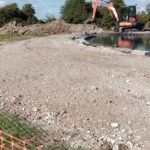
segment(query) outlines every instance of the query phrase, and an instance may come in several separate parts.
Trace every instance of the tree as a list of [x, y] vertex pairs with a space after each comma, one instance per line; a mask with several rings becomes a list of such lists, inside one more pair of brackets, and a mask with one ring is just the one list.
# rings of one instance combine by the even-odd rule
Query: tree
[[15, 3], [13, 3], [8, 5], [4, 7], [1, 7], [0, 10], [0, 27], [7, 23], [9, 23], [11, 21], [16, 21], [18, 23], [29, 24], [33, 24], [38, 22], [38, 19], [34, 16], [35, 12], [34, 8], [31, 6], [33, 5], [27, 4], [23, 6], [23, 11], [19, 9], [17, 4]]
[[49, 14], [46, 15], [46, 19], [45, 22], [51, 22], [57, 19], [53, 16], [55, 15], [53, 15], [49, 13]]
[[124, 6], [125, 6], [125, 4], [124, 0], [112, 0], [112, 4], [113, 2], [115, 9], [116, 7], [116, 9], [119, 14], [120, 9]]
[[30, 25], [38, 23], [38, 19], [34, 16], [29, 16], [26, 23], [28, 24], [26, 25]]
[[115, 19], [111, 16], [109, 11], [105, 9], [102, 9], [100, 12], [101, 17], [98, 18], [96, 22], [96, 24], [100, 27], [104, 29], [111, 29], [115, 24]]
[[11, 4], [1, 8], [0, 11], [1, 14], [5, 14], [6, 17], [8, 21], [13, 18], [19, 17], [20, 10], [19, 9], [16, 3], [13, 3]]
[[61, 9], [61, 16], [62, 14], [61, 18], [65, 20], [65, 21], [69, 23], [73, 23], [75, 24], [82, 23], [86, 18], [87, 20], [87, 15], [86, 4], [85, 0], [66, 0], [65, 4]]
[[32, 6], [32, 4], [25, 4], [22, 9], [22, 12], [28, 17], [33, 17], [35, 14], [35, 10]]
[[146, 11], [144, 11], [140, 12], [139, 17], [140, 15], [140, 21], [145, 24], [145, 28], [148, 28], [149, 30], [150, 26], [150, 2], [146, 7]]
[[149, 13], [150, 15], [150, 2], [148, 5], [147, 3], [146, 9], [147, 13]]

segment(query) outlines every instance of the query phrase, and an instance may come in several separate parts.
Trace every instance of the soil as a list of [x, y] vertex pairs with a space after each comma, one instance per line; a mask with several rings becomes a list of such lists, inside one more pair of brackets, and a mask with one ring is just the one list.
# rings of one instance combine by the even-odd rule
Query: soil
[[149, 57], [129, 55], [118, 52], [111, 48], [85, 46], [78, 42], [71, 39], [74, 35], [70, 34], [64, 34], [62, 35], [53, 35], [45, 37], [38, 37], [26, 40], [10, 42], [1, 42], [0, 53], [0, 110], [18, 115], [26, 119], [36, 125], [40, 125], [41, 127], [49, 132], [51, 140], [55, 142], [64, 140], [69, 143], [74, 147], [82, 147], [86, 149], [101, 150], [150, 150], [150, 120], [149, 116], [150, 112], [150, 61]]
[[32, 25], [24, 26], [21, 24], [16, 24], [18, 23], [14, 21], [9, 23], [5, 25], [1, 28], [0, 29], [0, 34], [9, 34], [24, 35], [41, 36], [56, 34], [76, 33], [84, 34], [86, 32], [90, 33], [95, 32], [101, 32], [102, 30], [93, 24], [80, 24], [74, 25], [76, 24], [70, 24], [66, 23], [62, 20], [57, 20], [43, 24], [36, 24]]

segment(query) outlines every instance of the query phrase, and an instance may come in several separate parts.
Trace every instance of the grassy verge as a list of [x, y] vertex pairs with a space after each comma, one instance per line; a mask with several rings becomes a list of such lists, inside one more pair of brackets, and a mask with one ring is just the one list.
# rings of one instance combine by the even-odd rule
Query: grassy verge
[[[16, 117], [9, 115], [4, 114], [0, 114], [0, 130], [4, 131], [5, 133], [13, 135], [13, 136], [18, 138], [19, 139], [23, 140], [27, 140], [28, 142], [34, 144], [32, 145], [39, 146], [37, 145], [41, 144], [40, 140], [43, 135], [44, 131], [43, 133], [42, 129], [36, 127], [27, 122], [23, 121], [17, 117]], [[4, 135], [5, 140], [6, 139], [9, 139], [9, 137]], [[9, 146], [7, 142], [5, 145], [8, 146]], [[33, 148], [28, 148], [31, 149]]]
[[[43, 146], [42, 150], [82, 150], [80, 149], [75, 149], [71, 148], [68, 144], [64, 143], [55, 143], [50, 145], [49, 142], [50, 136], [44, 131], [40, 128], [38, 128], [25, 121], [21, 120], [20, 118], [9, 115], [8, 115], [1, 113], [0, 114], [0, 130], [1, 130], [18, 138], [22, 140], [27, 140], [29, 144], [30, 143], [35, 146], [38, 146], [43, 145]], [[8, 143], [4, 143], [6, 147], [10, 147], [11, 150], [11, 146]], [[26, 150], [35, 150], [35, 148], [33, 147], [28, 147], [28, 149]], [[6, 135], [5, 139], [9, 139]]]
[[31, 37], [32, 36], [28, 36], [26, 35], [27, 36], [24, 35], [22, 36], [10, 34], [0, 34], [0, 41], [7, 41], [20, 40], [27, 39]]
[[150, 31], [150, 28], [144, 28], [144, 31]]

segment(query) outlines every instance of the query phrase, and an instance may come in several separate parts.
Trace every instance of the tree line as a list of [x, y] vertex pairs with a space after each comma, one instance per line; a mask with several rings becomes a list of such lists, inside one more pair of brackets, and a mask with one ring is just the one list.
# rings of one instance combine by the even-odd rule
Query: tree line
[[150, 2], [146, 7], [145, 11], [143, 11], [139, 12], [139, 17], [141, 21], [141, 22], [145, 23], [145, 28], [150, 28]]
[[35, 10], [32, 6], [31, 4], [26, 4], [21, 8], [23, 9], [19, 9], [18, 5], [15, 3], [13, 3], [4, 7], [0, 8], [0, 26], [4, 26], [3, 25], [12, 21], [21, 22], [25, 24], [33, 24], [38, 22], [38, 20], [36, 16], [35, 15]]
[[[0, 9], [0, 27], [7, 23], [8, 23], [12, 21], [16, 21], [17, 23], [21, 23], [25, 25], [35, 24], [38, 23], [44, 23], [46, 22], [55, 20], [55, 17], [52, 15], [47, 15], [45, 20], [39, 20], [35, 15], [35, 10], [32, 5], [33, 4], [26, 4], [20, 9], [16, 3], [13, 3], [1, 8]], [[77, 24], [82, 23], [91, 16], [92, 12], [91, 2], [87, 2], [84, 0], [66, 0], [64, 6], [61, 7], [61, 20], [62, 18], [65, 22], [70, 23]], [[101, 9], [97, 9], [96, 18], [96, 24], [100, 27], [105, 28], [103, 29], [108, 29], [115, 25], [116, 21], [109, 13], [108, 9], [104, 8], [99, 8]], [[148, 4], [145, 11], [139, 12], [139, 14], [141, 22], [148, 24], [150, 28], [150, 4]], [[126, 5], [124, 1], [125, 0], [111, 0], [119, 14], [122, 7]]]
[[[62, 19], [69, 23], [73, 23], [77, 24], [79, 23], [83, 23], [84, 21], [85, 20], [91, 16], [92, 10], [91, 5], [93, 5], [89, 2], [84, 1], [86, 0], [66, 0], [66, 1], [65, 5], [61, 8]], [[114, 17], [110, 15], [108, 9], [104, 8], [99, 8], [98, 10], [97, 8], [96, 20], [96, 24], [100, 27], [104, 28], [105, 29], [109, 29], [116, 24], [116, 21]], [[150, 2], [146, 7], [145, 11], [139, 12], [138, 13], [139, 20], [146, 25], [147, 28], [150, 28]], [[112, 3], [113, 1], [114, 6], [116, 9], [119, 15], [121, 14], [121, 8], [125, 6], [126, 6], [124, 0], [111, 0]]]

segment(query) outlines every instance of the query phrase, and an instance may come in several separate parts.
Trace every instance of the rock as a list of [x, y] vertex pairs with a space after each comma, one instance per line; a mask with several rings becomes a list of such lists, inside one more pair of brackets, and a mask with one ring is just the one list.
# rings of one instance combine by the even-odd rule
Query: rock
[[128, 123], [130, 125], [133, 123], [129, 120]]
[[37, 112], [39, 110], [35, 107], [34, 106], [32, 110], [35, 112]]
[[149, 101], [146, 103], [148, 107], [149, 105], [150, 107], [150, 101]]
[[106, 141], [102, 141], [104, 142], [101, 144], [100, 150], [112, 150], [112, 147], [110, 143]]
[[118, 145], [115, 144], [112, 149], [113, 150], [119, 150], [119, 149]]
[[126, 80], [126, 83], [130, 83], [130, 80]]
[[118, 128], [119, 126], [119, 124], [117, 123], [111, 123], [111, 127], [114, 128]]
[[91, 90], [98, 90], [98, 87], [94, 86], [91, 86]]
[[128, 148], [132, 150], [134, 146], [132, 142], [131, 141], [127, 141], [127, 143], [126, 144]]
[[117, 150], [129, 150], [128, 146], [127, 146], [124, 144], [119, 144], [118, 147], [119, 149]]

